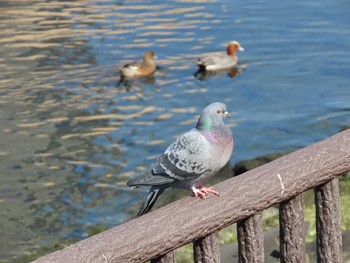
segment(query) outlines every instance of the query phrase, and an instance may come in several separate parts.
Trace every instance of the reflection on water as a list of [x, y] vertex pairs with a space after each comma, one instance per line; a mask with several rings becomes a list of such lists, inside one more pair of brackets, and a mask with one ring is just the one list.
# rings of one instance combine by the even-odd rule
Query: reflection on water
[[203, 81], [209, 79], [207, 78], [218, 77], [222, 77], [222, 75], [226, 75], [227, 77], [232, 78], [236, 77], [243, 73], [244, 69], [245, 71], [247, 67], [247, 65], [243, 65], [239, 67], [235, 67], [230, 69], [218, 71], [208, 71], [199, 69], [193, 74], [196, 79]]
[[[88, 228], [96, 225], [111, 226], [121, 223], [130, 217], [130, 208], [143, 197], [144, 193], [128, 189], [124, 184], [131, 177], [147, 169], [157, 155], [163, 151], [173, 137], [193, 127], [201, 110], [212, 101], [225, 101], [234, 117], [227, 122], [235, 133], [236, 147], [232, 162], [269, 153], [289, 151], [309, 144], [330, 135], [346, 124], [348, 116], [349, 80], [346, 48], [350, 44], [348, 31], [349, 19], [342, 2], [325, 1], [315, 4], [286, 3], [277, 5], [273, 2], [244, 4], [225, 1], [65, 1], [31, 0], [27, 1], [0, 1], [0, 46], [0, 103], [1, 119], [0, 164], [3, 172], [0, 178], [0, 236], [0, 261], [36, 250], [44, 243], [50, 244], [56, 240], [86, 237]], [[197, 69], [194, 61], [198, 54], [222, 50], [231, 39], [238, 39], [247, 50], [240, 55], [240, 63], [236, 70], [220, 74], [194, 74]], [[119, 69], [123, 64], [138, 59], [143, 52], [150, 49], [156, 51], [158, 69], [154, 77], [120, 83]], [[313, 94], [307, 100], [303, 94]]]

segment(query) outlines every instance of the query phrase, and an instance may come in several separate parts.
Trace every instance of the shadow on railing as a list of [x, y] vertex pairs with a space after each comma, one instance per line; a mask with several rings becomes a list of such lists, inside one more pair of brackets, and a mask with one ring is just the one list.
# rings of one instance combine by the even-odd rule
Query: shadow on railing
[[338, 176], [350, 171], [350, 130], [346, 130], [322, 141], [287, 155], [243, 174], [220, 183], [215, 187], [222, 193], [220, 198], [210, 196], [204, 200], [188, 197], [180, 200], [133, 220], [76, 243], [64, 249], [50, 254], [35, 261], [36, 263], [75, 262], [111, 263], [144, 262], [153, 258], [152, 262], [175, 262], [175, 249], [193, 241], [194, 257], [194, 262], [209, 263], [220, 262], [220, 251], [218, 233], [221, 229], [237, 222], [237, 229], [239, 248], [239, 262], [264, 262], [264, 257], [261, 212], [274, 205], [279, 204], [280, 234], [280, 262], [306, 262], [304, 231], [303, 192], [313, 188], [315, 194], [317, 243], [317, 262], [342, 262], [342, 249]]

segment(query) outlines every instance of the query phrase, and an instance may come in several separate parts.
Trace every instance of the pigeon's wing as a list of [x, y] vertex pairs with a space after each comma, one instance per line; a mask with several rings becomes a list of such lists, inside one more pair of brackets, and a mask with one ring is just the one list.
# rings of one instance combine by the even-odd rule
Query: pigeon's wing
[[154, 175], [163, 176], [168, 179], [170, 178], [181, 181], [184, 180], [189, 180], [197, 178], [210, 168], [209, 166], [210, 152], [210, 145], [204, 136], [196, 129], [192, 129], [192, 130], [182, 135], [170, 145], [164, 153], [157, 160], [152, 170]]
[[155, 185], [153, 186], [160, 185], [169, 184], [175, 181], [176, 181], [176, 179], [165, 174], [154, 174], [154, 172], [152, 171], [150, 171], [137, 177], [128, 181], [127, 184], [127, 185], [131, 187], [146, 186]]

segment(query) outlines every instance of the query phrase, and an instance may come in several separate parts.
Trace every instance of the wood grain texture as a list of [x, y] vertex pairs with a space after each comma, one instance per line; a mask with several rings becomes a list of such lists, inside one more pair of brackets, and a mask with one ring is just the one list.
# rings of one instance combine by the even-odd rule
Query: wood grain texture
[[262, 217], [261, 213], [247, 218], [241, 221], [237, 222], [238, 251], [238, 263], [264, 263], [264, 249], [263, 238]]
[[219, 233], [220, 232], [216, 231], [215, 232], [203, 238], [198, 239], [193, 242], [193, 246], [194, 262], [197, 263], [220, 263], [220, 257], [221, 259], [220, 250], [219, 237]]
[[305, 246], [304, 223], [304, 211], [303, 194], [300, 195], [282, 202], [281, 201], [279, 211], [280, 233], [280, 252], [281, 256], [280, 261], [282, 263], [295, 263], [306, 262], [306, 250]]
[[119, 262], [143, 262], [159, 255], [165, 254], [174, 249], [199, 238], [204, 237], [233, 223], [258, 213], [282, 201], [287, 200], [311, 188], [325, 183], [350, 170], [350, 130], [346, 130], [340, 133], [315, 144], [294, 152], [243, 174], [220, 183], [214, 187], [221, 193], [221, 198], [211, 195], [204, 199], [190, 197], [184, 198], [140, 217], [81, 241], [66, 248], [36, 260], [35, 263], [76, 262], [92, 262], [96, 263], [103, 262]]
[[342, 242], [341, 221], [339, 195], [339, 186], [338, 177], [329, 182], [320, 186], [316, 187], [314, 191], [315, 193], [316, 219], [316, 235], [317, 257], [317, 262], [322, 263], [342, 263]]

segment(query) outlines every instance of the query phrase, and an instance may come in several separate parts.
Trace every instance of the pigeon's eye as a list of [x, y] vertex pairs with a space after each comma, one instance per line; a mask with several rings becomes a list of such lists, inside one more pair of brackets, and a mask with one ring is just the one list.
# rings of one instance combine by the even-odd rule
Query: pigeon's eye
[[220, 114], [222, 112], [219, 110], [217, 110], [217, 114]]

